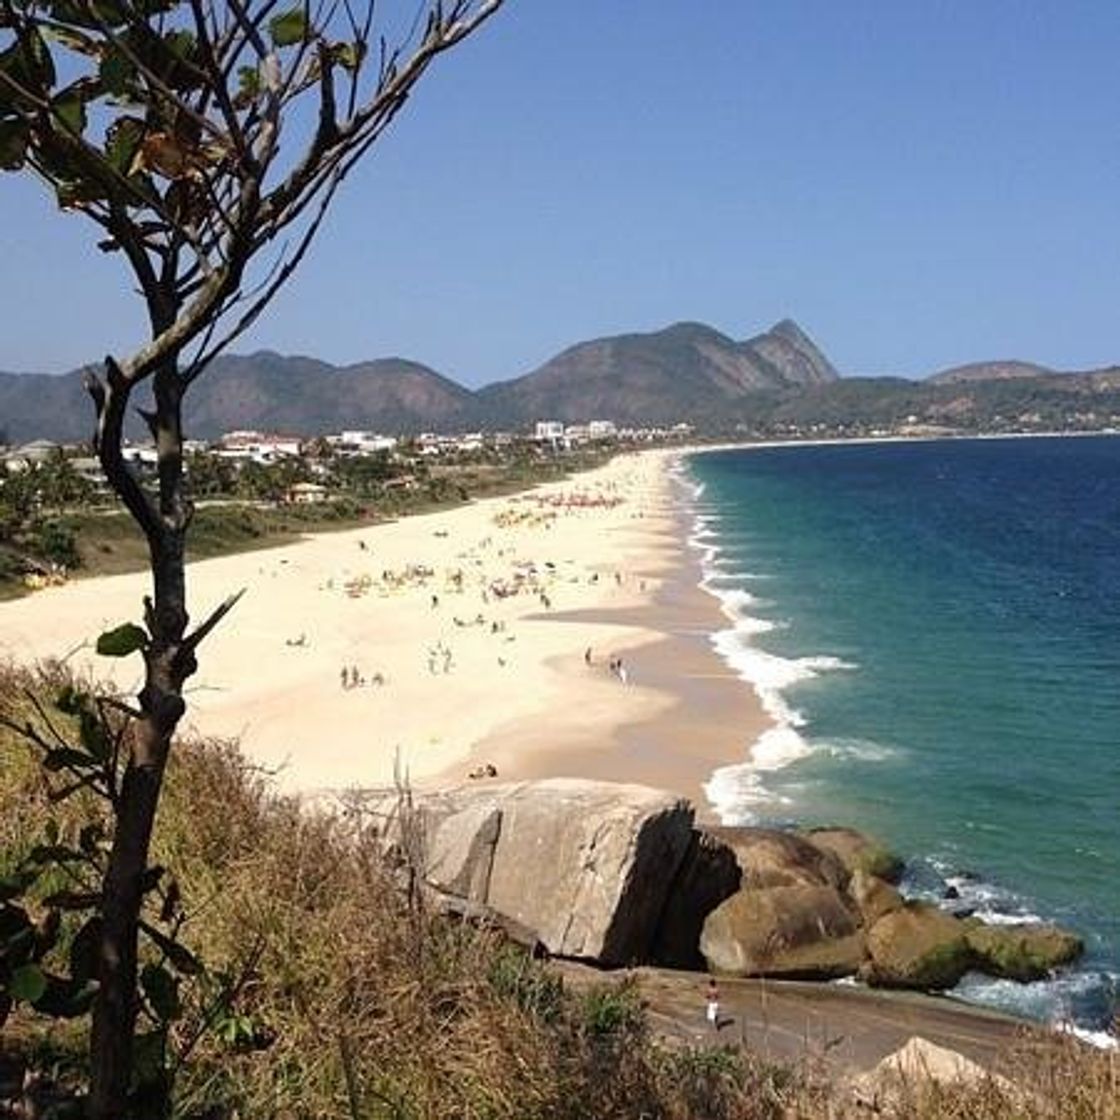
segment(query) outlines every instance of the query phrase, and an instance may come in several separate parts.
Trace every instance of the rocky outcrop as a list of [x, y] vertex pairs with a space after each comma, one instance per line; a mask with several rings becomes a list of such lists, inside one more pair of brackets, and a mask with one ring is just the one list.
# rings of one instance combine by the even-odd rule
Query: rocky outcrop
[[704, 968], [704, 959], [700, 949], [701, 933], [705, 919], [712, 911], [738, 890], [743, 878], [743, 872], [734, 851], [709, 830], [698, 829], [693, 832], [689, 847], [670, 890], [653, 949], [653, 960], [666, 967], [696, 970]]
[[828, 978], [848, 975], [859, 968], [866, 952], [858, 920], [835, 887], [819, 885], [795, 885], [762, 889], [743, 888], [709, 914], [702, 929], [700, 948], [712, 971], [741, 976]]
[[871, 927], [882, 916], [904, 907], [904, 900], [894, 886], [858, 868], [852, 875], [848, 887], [848, 894], [858, 909], [864, 924]]
[[743, 886], [755, 889], [792, 886], [829, 886], [843, 891], [850, 876], [841, 860], [832, 852], [792, 832], [750, 827], [711, 827], [706, 830], [709, 835], [722, 842], [732, 851], [743, 876]]
[[855, 974], [873, 985], [939, 990], [951, 988], [969, 968], [1022, 981], [1037, 979], [1077, 957], [1083, 947], [1076, 936], [1050, 927], [990, 927], [946, 912], [933, 904], [906, 901], [888, 880], [898, 878], [903, 863], [873, 840], [851, 829], [833, 828], [803, 832], [758, 828], [693, 828], [693, 810], [685, 800], [646, 787], [580, 780], [554, 780], [501, 784], [471, 784], [407, 800], [388, 793], [365, 795], [359, 808], [381, 821], [384, 846], [397, 851], [402, 870], [413, 884], [416, 872], [440, 911], [469, 922], [491, 922], [518, 943], [556, 955], [614, 965], [644, 963], [741, 975], [824, 979]]
[[987, 974], [1025, 982], [1042, 979], [1051, 974], [1055, 968], [1075, 960], [1084, 951], [1081, 939], [1069, 932], [1050, 926], [986, 926], [974, 919], [965, 923], [967, 943], [975, 958], [976, 967]]
[[963, 923], [927, 903], [912, 902], [883, 916], [871, 926], [867, 934], [868, 960], [861, 971], [862, 977], [873, 985], [938, 990], [948, 989], [955, 985], [970, 967], [972, 956]]
[[418, 799], [414, 815], [387, 814], [385, 833], [388, 843], [411, 847], [426, 879], [442, 890], [486, 906], [535, 931], [548, 953], [616, 965], [648, 960], [669, 889], [692, 838], [692, 808], [686, 801], [648, 787], [566, 779], [500, 785], [459, 787]]
[[830, 827], [810, 829], [800, 834], [814, 846], [834, 855], [851, 875], [859, 870], [890, 883], [897, 883], [902, 875], [905, 865], [903, 860], [870, 837], [851, 828]]

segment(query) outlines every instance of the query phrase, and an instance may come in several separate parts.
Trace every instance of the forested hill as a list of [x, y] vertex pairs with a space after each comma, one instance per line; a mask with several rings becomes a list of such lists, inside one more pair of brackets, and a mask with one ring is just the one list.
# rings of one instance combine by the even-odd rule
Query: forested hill
[[[387, 357], [340, 368], [309, 357], [289, 357], [270, 352], [220, 357], [187, 397], [186, 423], [189, 436], [206, 439], [239, 427], [314, 435], [355, 428], [401, 433], [523, 427], [541, 418], [577, 422], [603, 418], [629, 427], [691, 422], [700, 433], [773, 432], [818, 426], [852, 432], [917, 423], [967, 430], [1043, 427], [1101, 427], [1120, 422], [1120, 368], [1062, 374], [1025, 362], [988, 362], [948, 369], [922, 382], [896, 378], [840, 377], [831, 362], [799, 326], [788, 319], [755, 336], [738, 341], [705, 324], [684, 321], [654, 332], [624, 334], [576, 343], [530, 373], [472, 391], [420, 363]], [[78, 373], [56, 376], [0, 373], [0, 442], [20, 443], [37, 437], [75, 442], [89, 436], [92, 415]]]

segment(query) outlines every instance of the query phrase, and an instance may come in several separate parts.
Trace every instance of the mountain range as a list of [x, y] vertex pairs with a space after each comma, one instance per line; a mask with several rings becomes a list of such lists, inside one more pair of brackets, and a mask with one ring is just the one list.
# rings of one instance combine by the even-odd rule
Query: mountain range
[[[1014, 361], [978, 363], [946, 370], [920, 382], [897, 378], [841, 377], [826, 356], [797, 324], [788, 319], [740, 342], [703, 323], [681, 322], [657, 331], [618, 335], [576, 343], [529, 373], [473, 391], [421, 364], [400, 358], [385, 358], [339, 367], [308, 357], [289, 357], [266, 351], [218, 358], [185, 399], [185, 427], [190, 437], [212, 438], [227, 430], [247, 428], [315, 435], [352, 428], [405, 433], [491, 428], [522, 428], [541, 418], [576, 423], [605, 418], [626, 426], [653, 426], [688, 421], [701, 431], [764, 430], [782, 425], [923, 422], [966, 426], [1027, 408], [1042, 413], [1110, 409], [1120, 413], [1120, 368], [1064, 375], [1031, 363]], [[91, 415], [78, 372], [58, 376], [0, 373], [0, 441], [23, 442], [37, 437], [73, 442], [89, 437]]]

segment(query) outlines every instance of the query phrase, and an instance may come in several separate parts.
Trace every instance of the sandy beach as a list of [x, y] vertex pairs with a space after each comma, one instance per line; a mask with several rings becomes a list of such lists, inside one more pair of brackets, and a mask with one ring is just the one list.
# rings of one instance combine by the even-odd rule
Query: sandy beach
[[[753, 694], [712, 652], [706, 635], [723, 624], [717, 603], [699, 589], [678, 486], [668, 474], [675, 453], [655, 451], [621, 456], [603, 468], [520, 494], [352, 531], [323, 534], [283, 547], [193, 563], [188, 572], [189, 599], [198, 618], [231, 592], [247, 589], [234, 613], [202, 648], [200, 673], [190, 682], [185, 730], [238, 739], [248, 757], [275, 772], [282, 789], [302, 792], [386, 783], [399, 767], [417, 786], [457, 779], [490, 763], [502, 777], [581, 775], [642, 782], [683, 792], [704, 810], [702, 784], [716, 767], [741, 760], [767, 721]], [[61, 655], [130, 689], [139, 679], [139, 659], [118, 663], [92, 655], [92, 644], [102, 630], [138, 616], [148, 576], [137, 574], [70, 582], [0, 606], [0, 653], [22, 663]]]

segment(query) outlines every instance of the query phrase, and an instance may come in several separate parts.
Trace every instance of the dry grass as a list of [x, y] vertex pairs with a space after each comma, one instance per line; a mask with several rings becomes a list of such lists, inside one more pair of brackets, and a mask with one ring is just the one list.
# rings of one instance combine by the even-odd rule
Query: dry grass
[[[872, 1115], [819, 1069], [771, 1067], [739, 1049], [672, 1049], [651, 1036], [635, 992], [623, 984], [570, 993], [548, 969], [488, 932], [434, 917], [400, 891], [374, 837], [276, 796], [230, 744], [183, 742], [176, 749], [159, 820], [155, 859], [175, 870], [190, 914], [183, 938], [215, 971], [224, 972], [239, 994], [192, 1050], [177, 1079], [177, 1114], [213, 1120], [431, 1118], [745, 1120]], [[996, 1083], [946, 1090], [926, 1083], [899, 1086], [874, 1115], [933, 1120], [1003, 1118], [1120, 1120], [1117, 1059], [1050, 1038], [1025, 1042], [1006, 1067], [1019, 1088], [1010, 1095]], [[92, 808], [89, 803], [47, 804], [38, 770], [22, 745], [0, 735], [0, 867], [36, 839], [49, 814], [60, 820], [64, 835]], [[45, 1062], [79, 1061], [82, 1031], [49, 1029], [21, 1018], [20, 1047]], [[0, 701], [17, 704], [27, 677], [0, 671]], [[196, 1020], [189, 1014], [178, 1031], [181, 1045], [193, 1035]]]

